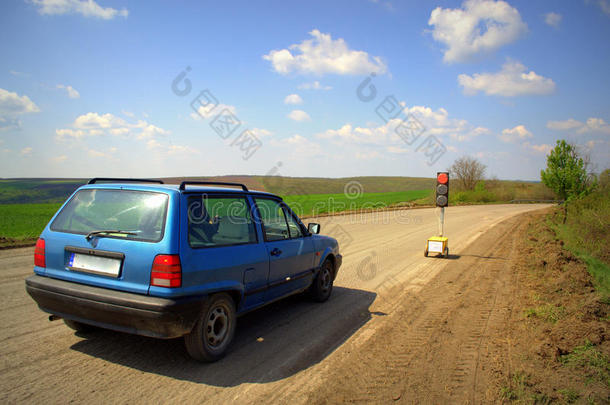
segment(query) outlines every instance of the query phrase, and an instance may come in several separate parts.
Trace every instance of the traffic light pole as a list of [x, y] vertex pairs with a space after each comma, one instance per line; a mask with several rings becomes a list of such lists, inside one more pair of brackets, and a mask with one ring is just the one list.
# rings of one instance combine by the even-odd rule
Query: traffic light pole
[[444, 219], [445, 207], [441, 207], [440, 216], [439, 226], [440, 230], [440, 236], [442, 237], [444, 234]]

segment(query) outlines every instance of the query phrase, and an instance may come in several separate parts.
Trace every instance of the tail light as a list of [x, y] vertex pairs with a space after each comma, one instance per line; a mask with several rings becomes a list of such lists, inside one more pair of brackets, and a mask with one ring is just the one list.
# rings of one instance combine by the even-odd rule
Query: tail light
[[35, 247], [34, 256], [34, 262], [35, 266], [44, 268], [46, 267], [45, 252], [45, 240], [43, 239], [38, 239]]
[[152, 265], [150, 285], [153, 286], [174, 288], [181, 286], [181, 265], [179, 255], [157, 255], [154, 260]]

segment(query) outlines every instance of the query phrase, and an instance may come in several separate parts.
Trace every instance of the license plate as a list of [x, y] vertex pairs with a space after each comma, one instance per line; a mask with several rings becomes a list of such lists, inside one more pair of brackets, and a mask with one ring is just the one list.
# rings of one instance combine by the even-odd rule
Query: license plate
[[121, 260], [116, 258], [110, 258], [106, 257], [89, 255], [78, 253], [71, 253], [69, 263], [69, 267], [73, 270], [93, 273], [115, 277], [118, 277], [121, 266]]

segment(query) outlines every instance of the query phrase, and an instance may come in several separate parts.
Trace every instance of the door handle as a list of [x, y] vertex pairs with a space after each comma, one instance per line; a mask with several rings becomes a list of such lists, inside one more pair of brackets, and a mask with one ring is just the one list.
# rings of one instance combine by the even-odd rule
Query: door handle
[[273, 256], [277, 256], [281, 255], [282, 251], [277, 248], [275, 248], [269, 253]]

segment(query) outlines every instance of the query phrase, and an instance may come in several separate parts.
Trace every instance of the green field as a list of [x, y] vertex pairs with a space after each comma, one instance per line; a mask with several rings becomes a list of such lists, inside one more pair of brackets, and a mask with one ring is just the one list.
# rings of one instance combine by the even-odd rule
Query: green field
[[7, 246], [35, 241], [50, 219], [60, 207], [61, 203], [48, 203], [44, 204], [0, 204], [0, 246]]
[[[246, 184], [249, 189], [266, 191], [282, 196], [299, 216], [310, 216], [348, 211], [377, 209], [409, 203], [428, 205], [434, 204], [433, 189], [435, 185], [435, 178], [407, 177], [367, 177], [329, 178], [232, 175], [233, 176], [162, 178], [167, 184], [178, 184], [183, 180], [234, 182]], [[17, 245], [34, 241], [59, 206], [81, 185], [86, 183], [89, 179], [0, 179], [0, 246]], [[480, 203], [506, 202], [516, 199], [551, 199], [555, 196], [540, 183], [530, 182], [493, 180], [478, 183], [475, 191], [461, 191], [457, 184], [451, 183], [450, 205]]]
[[[295, 211], [299, 216], [308, 216], [354, 210], [378, 209], [397, 205], [424, 198], [430, 194], [432, 190], [412, 190], [401, 192], [373, 193], [364, 193], [353, 196], [356, 198], [349, 198], [344, 194], [318, 194], [285, 196], [285, 200]], [[26, 243], [34, 243], [45, 226], [61, 205], [60, 203], [47, 203], [45, 204], [0, 204], [0, 246], [20, 245]]]
[[286, 203], [300, 216], [314, 216], [320, 214], [336, 213], [344, 211], [379, 209], [406, 203], [421, 199], [431, 194], [433, 190], [412, 190], [410, 191], [375, 193], [355, 193], [351, 197], [345, 193], [335, 194], [288, 195], [283, 197]]

